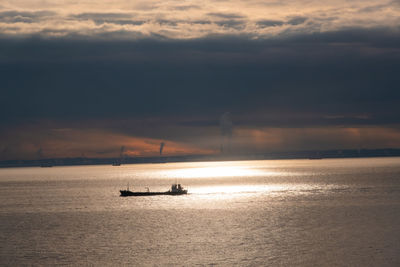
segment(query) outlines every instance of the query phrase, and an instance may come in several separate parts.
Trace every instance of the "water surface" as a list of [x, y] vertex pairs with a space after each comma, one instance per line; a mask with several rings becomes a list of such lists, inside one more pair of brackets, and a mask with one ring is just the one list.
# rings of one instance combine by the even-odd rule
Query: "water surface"
[[[300, 266], [321, 265], [394, 266], [400, 264], [400, 158], [372, 158], [366, 159], [282, 160], [149, 164], [123, 165], [118, 167], [108, 166], [88, 166], [41, 168], [16, 168], [0, 169], [0, 265], [52, 265], [56, 264], [77, 265], [241, 265], [296, 265]], [[119, 189], [125, 189], [128, 182], [131, 190], [144, 190], [165, 191], [176, 181], [189, 188], [189, 194], [184, 196], [119, 197]]]

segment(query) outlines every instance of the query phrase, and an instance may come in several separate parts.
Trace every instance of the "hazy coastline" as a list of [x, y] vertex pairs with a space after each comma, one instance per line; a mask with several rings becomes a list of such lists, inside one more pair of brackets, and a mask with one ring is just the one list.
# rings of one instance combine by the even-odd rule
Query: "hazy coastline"
[[112, 164], [118, 160], [122, 164], [164, 163], [171, 162], [188, 162], [211, 161], [224, 161], [247, 160], [262, 160], [266, 159], [270, 160], [289, 159], [313, 159], [336, 158], [359, 158], [382, 157], [400, 157], [400, 149], [388, 148], [386, 149], [358, 149], [335, 150], [313, 151], [274, 152], [265, 153], [229, 154], [194, 155], [183, 155], [143, 157], [125, 157], [121, 160], [120, 158], [85, 158], [81, 157], [71, 158], [54, 158], [31, 160], [6, 160], [0, 161], [0, 168], [15, 167], [27, 167], [40, 166], [47, 163], [50, 166], [65, 166], [88, 165], [103, 165]]

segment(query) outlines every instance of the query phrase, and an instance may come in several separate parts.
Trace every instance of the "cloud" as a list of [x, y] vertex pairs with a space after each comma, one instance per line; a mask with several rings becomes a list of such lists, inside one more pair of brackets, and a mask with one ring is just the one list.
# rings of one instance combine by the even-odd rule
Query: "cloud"
[[101, 25], [107, 23], [121, 25], [141, 25], [147, 22], [143, 20], [136, 20], [132, 18], [136, 15], [133, 13], [81, 13], [79, 14], [75, 14], [70, 16], [70, 19], [73, 19], [92, 21], [98, 25]]
[[[180, 127], [172, 124], [173, 120], [161, 125], [149, 119], [144, 123], [139, 120], [131, 120], [134, 129], [127, 128], [123, 121], [102, 121], [87, 120], [83, 121], [37, 121], [27, 124], [0, 130], [0, 160], [13, 159], [38, 159], [38, 151], [41, 151], [42, 158], [57, 157], [79, 157], [83, 154], [87, 157], [119, 157], [122, 147], [124, 147], [124, 155], [130, 157], [159, 155], [160, 143], [167, 142], [168, 149], [164, 151], [166, 155], [209, 154], [218, 152], [220, 143], [220, 133], [217, 119], [217, 125], [213, 126], [194, 127], [190, 126]], [[234, 116], [235, 127], [231, 141], [231, 149], [233, 153], [262, 153], [274, 151], [281, 151], [337, 149], [380, 148], [400, 147], [400, 127], [377, 126], [347, 127], [327, 126], [282, 128], [278, 127], [249, 127], [245, 125], [236, 124], [237, 120]], [[152, 133], [162, 133], [165, 138], [151, 137]], [[69, 125], [69, 129], [56, 130], [56, 125], [61, 126]], [[148, 137], [140, 136], [140, 131]]]
[[302, 17], [298, 16], [296, 17], [291, 18], [285, 23], [292, 25], [299, 25], [304, 23], [307, 19], [306, 17]]
[[276, 20], [261, 20], [256, 22], [257, 25], [263, 27], [273, 27], [287, 25], [291, 25], [293, 26], [300, 25], [306, 22], [308, 18], [304, 17], [292, 17], [286, 21]]
[[79, 14], [71, 15], [72, 18], [74, 18], [86, 20], [97, 20], [102, 19], [100, 20], [107, 19], [113, 20], [116, 19], [124, 19], [131, 18], [132, 16], [132, 14], [122, 13], [81, 13]]
[[[78, 36], [88, 39], [104, 38], [137, 40], [159, 36], [163, 38], [178, 40], [194, 39], [225, 35], [250, 36], [255, 39], [271, 39], [306, 33], [335, 32], [350, 28], [392, 28], [399, 24], [398, 18], [400, 12], [397, 2], [372, 0], [345, 2], [340, 0], [325, 2], [300, 0], [281, 3], [274, 1], [260, 1], [256, 0], [248, 1], [206, 1], [199, 5], [195, 2], [187, 5], [173, 1], [160, 2], [155, 0], [134, 3], [123, 0], [114, 1], [112, 5], [106, 1], [95, 4], [87, 2], [63, 1], [63, 3], [53, 3], [47, 2], [40, 5], [34, 2], [22, 0], [0, 8], [0, 31], [3, 36], [18, 38], [39, 35], [49, 38], [74, 38]], [[81, 11], [77, 15], [76, 10]]]
[[55, 12], [47, 11], [43, 10], [45, 11], [35, 11], [31, 12], [27, 11], [6, 11], [0, 12], [0, 22], [11, 23], [28, 23], [39, 22], [45, 20], [50, 17], [54, 16], [57, 14]]
[[[396, 4], [396, 1], [392, 1], [394, 2], [391, 2], [383, 4], [376, 4], [367, 6], [360, 9], [359, 8], [359, 12], [371, 13], [379, 11], [383, 11], [381, 10], [385, 8], [390, 8], [391, 6]], [[397, 2], [398, 4], [398, 1]]]
[[226, 19], [241, 19], [245, 18], [245, 16], [235, 13], [224, 13], [213, 12], [206, 14], [212, 17], [214, 17]]
[[[275, 1], [229, 1], [207, 1], [196, 7], [178, 8], [183, 3], [172, 1], [150, 1], [134, 3], [127, 1], [102, 2], [95, 6], [88, 2], [65, 1], [40, 4], [20, 0], [0, 6], [0, 75], [2, 96], [0, 100], [0, 132], [4, 133], [9, 127], [15, 130], [9, 136], [28, 131], [31, 121], [57, 120], [57, 129], [75, 129], [94, 124], [91, 128], [110, 134], [102, 137], [137, 138], [151, 142], [151, 147], [158, 151], [161, 139], [179, 144], [209, 150], [218, 149], [219, 139], [218, 121], [221, 114], [230, 110], [236, 129], [243, 131], [243, 147], [257, 147], [254, 140], [246, 144], [245, 139], [270, 138], [278, 144], [299, 145], [303, 141], [288, 133], [293, 129], [310, 128], [359, 129], [394, 129], [398, 127], [399, 101], [400, 42], [399, 13], [397, 2], [367, 0], [343, 1], [290, 1], [279, 3]], [[24, 143], [29, 151], [37, 151], [40, 142], [54, 138], [37, 129], [36, 142], [24, 134]], [[5, 138], [0, 148], [9, 154], [18, 143], [15, 138]], [[106, 153], [125, 144], [113, 143], [97, 151]], [[295, 138], [296, 142], [278, 142], [280, 130], [289, 139]], [[329, 142], [340, 145], [340, 140], [349, 140], [343, 130], [342, 137]], [[273, 136], [265, 135], [272, 128], [278, 129]], [[55, 135], [67, 139], [60, 131], [50, 131]], [[300, 135], [307, 136], [301, 130], [294, 130]], [[388, 144], [380, 138], [379, 144]], [[388, 138], [393, 141], [396, 133]], [[77, 121], [77, 125], [70, 125], [72, 121]]]
[[264, 27], [271, 27], [280, 26], [284, 25], [285, 22], [284, 21], [276, 20], [259, 20], [261, 21], [257, 21], [257, 25]]
[[174, 6], [170, 8], [172, 9], [184, 11], [186, 11], [192, 9], [201, 9], [201, 6], [197, 5], [177, 5], [179, 6]]
[[244, 28], [245, 26], [245, 22], [240, 20], [235, 20], [232, 19], [228, 20], [224, 20], [216, 21], [215, 24], [222, 27], [226, 28], [230, 28], [237, 29], [239, 30]]
[[290, 129], [280, 128], [265, 128], [255, 129], [241, 128], [236, 131], [236, 136], [235, 149], [241, 151], [248, 151], [265, 153], [265, 151], [276, 151], [286, 150], [290, 147], [291, 151], [302, 150], [318, 150], [341, 149], [381, 148], [396, 147], [400, 147], [400, 133], [399, 129], [381, 127], [347, 128], [343, 127], [339, 128], [333, 127], [319, 127], [317, 128], [294, 128]]
[[[129, 116], [141, 116], [151, 114], [158, 116], [173, 116], [183, 112], [188, 116], [207, 113], [221, 114], [226, 110], [248, 114], [258, 113], [268, 113], [276, 115], [276, 122], [269, 120], [273, 125], [318, 123], [325, 124], [366, 124], [365, 120], [356, 119], [351, 116], [362, 114], [370, 115], [367, 123], [396, 123], [396, 118], [392, 115], [398, 112], [399, 93], [397, 89], [400, 51], [400, 39], [397, 31], [378, 29], [365, 30], [352, 29], [344, 31], [315, 34], [305, 34], [273, 40], [253, 40], [246, 37], [214, 37], [179, 41], [155, 37], [138, 41], [109, 41], [106, 35], [103, 40], [59, 39], [36, 38], [21, 40], [3, 39], [0, 43], [0, 49], [7, 52], [0, 55], [0, 62], [3, 97], [0, 101], [1, 118], [2, 122], [47, 116], [58, 118], [76, 117]], [[301, 119], [283, 119], [281, 113], [298, 114], [313, 113], [322, 114], [319, 118]], [[332, 114], [345, 115], [347, 120], [326, 120], [321, 117]]]
[[177, 26], [180, 21], [174, 20], [173, 20], [160, 19], [156, 21], [158, 24], [163, 25], [173, 26], [173, 27]]
[[[159, 154], [160, 144], [163, 140], [158, 139], [134, 136], [121, 133], [117, 133], [101, 128], [72, 128], [68, 130], [58, 131], [53, 131], [45, 126], [47, 125], [39, 121], [36, 125], [25, 125], [25, 129], [29, 129], [29, 133], [14, 128], [8, 129], [6, 132], [0, 131], [1, 140], [0, 145], [6, 144], [6, 148], [0, 152], [0, 160], [20, 158], [29, 159], [50, 158], [79, 157], [83, 154], [87, 157], [120, 157], [120, 154], [131, 157], [144, 156], [154, 156]], [[163, 152], [167, 155], [196, 154], [212, 153], [214, 151], [195, 147], [194, 145], [171, 141], [168, 141], [168, 149]]]

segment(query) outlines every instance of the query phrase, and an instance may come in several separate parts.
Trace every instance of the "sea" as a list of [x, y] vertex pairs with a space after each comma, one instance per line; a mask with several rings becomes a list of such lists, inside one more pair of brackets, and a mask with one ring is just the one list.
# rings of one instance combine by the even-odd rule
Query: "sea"
[[[380, 158], [275, 160], [176, 163], [84, 166], [6, 168], [0, 169], [0, 266], [52, 266], [57, 265], [80, 266], [361, 266], [400, 266], [400, 158]], [[168, 191], [172, 183], [179, 183], [189, 190], [187, 195], [173, 196], [120, 197], [119, 190], [128, 188], [132, 191]]]

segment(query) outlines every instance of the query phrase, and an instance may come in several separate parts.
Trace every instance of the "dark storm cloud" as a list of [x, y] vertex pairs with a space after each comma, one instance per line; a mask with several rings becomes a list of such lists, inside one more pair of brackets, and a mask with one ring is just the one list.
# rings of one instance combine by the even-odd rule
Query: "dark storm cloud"
[[136, 41], [83, 40], [78, 38], [50, 39], [35, 38], [23, 39], [2, 38], [0, 42], [0, 75], [2, 86], [0, 104], [0, 118], [3, 124], [24, 120], [43, 118], [63, 119], [151, 117], [174, 118], [176, 123], [196, 124], [196, 118], [200, 118], [201, 123], [216, 124], [215, 119], [228, 110], [236, 120], [235, 125], [299, 126], [304, 125], [344, 125], [393, 124], [399, 122], [400, 106], [399, 76], [400, 66], [400, 38], [397, 30], [373, 29], [367, 30], [351, 29], [344, 31], [306, 35], [270, 40], [251, 40], [247, 36], [213, 37], [191, 40], [173, 40], [154, 38]]

